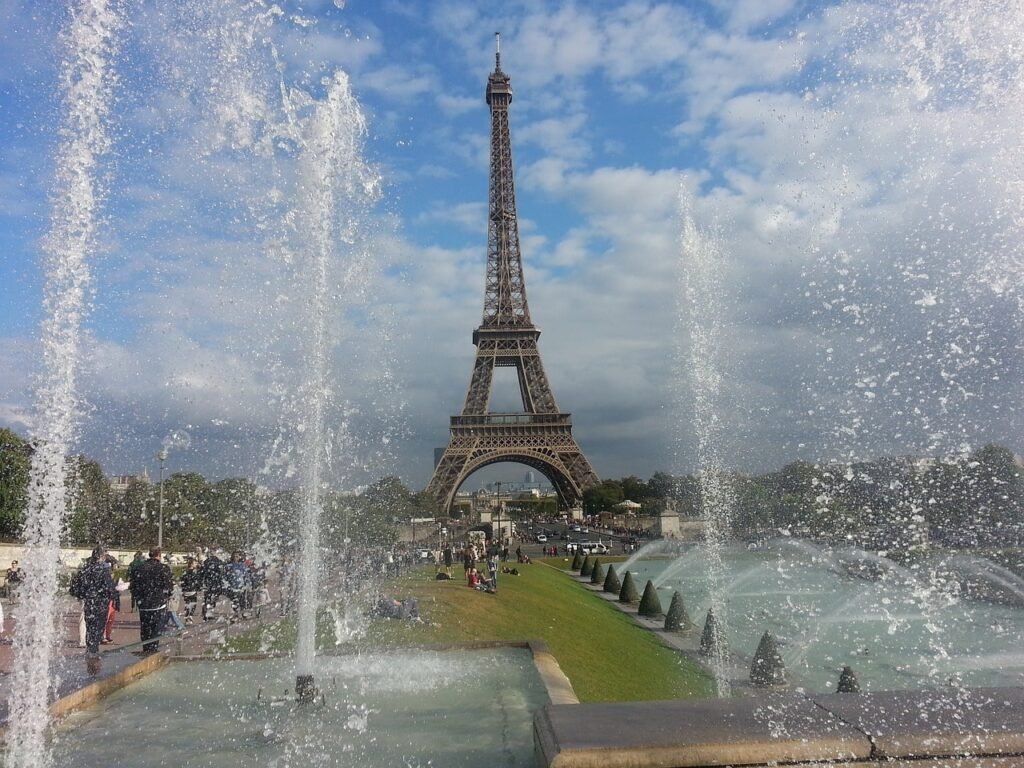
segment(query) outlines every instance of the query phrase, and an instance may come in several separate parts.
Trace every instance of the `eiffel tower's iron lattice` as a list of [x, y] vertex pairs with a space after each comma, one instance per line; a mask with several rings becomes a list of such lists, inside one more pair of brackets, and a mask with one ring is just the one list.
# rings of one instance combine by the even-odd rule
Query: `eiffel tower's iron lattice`
[[[477, 469], [497, 462], [512, 461], [537, 469], [552, 482], [564, 507], [579, 505], [583, 491], [600, 481], [573, 437], [570, 413], [560, 413], [547, 379], [537, 345], [540, 332], [531, 322], [520, 253], [508, 111], [512, 96], [510, 77], [500, 69], [500, 45], [496, 52], [496, 67], [487, 80], [486, 98], [491, 114], [490, 173], [486, 280], [482, 324], [472, 333], [477, 352], [462, 415], [450, 417], [450, 441], [426, 489], [448, 510], [462, 482]], [[523, 409], [521, 413], [488, 413], [495, 366], [516, 367]]]

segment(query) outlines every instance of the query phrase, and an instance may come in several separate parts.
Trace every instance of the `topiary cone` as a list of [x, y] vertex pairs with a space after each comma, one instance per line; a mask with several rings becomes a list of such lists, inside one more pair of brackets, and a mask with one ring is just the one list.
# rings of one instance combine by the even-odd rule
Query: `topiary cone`
[[668, 612], [666, 615], [664, 629], [667, 631], [686, 631], [692, 627], [692, 623], [686, 611], [681, 593], [675, 590], [672, 598]]
[[628, 570], [623, 579], [621, 588], [619, 594], [619, 601], [625, 603], [635, 603], [639, 601], [639, 596], [633, 579], [631, 574]]
[[663, 612], [657, 590], [651, 579], [647, 581], [638, 609], [639, 615], [647, 617], [656, 617], [661, 616]]
[[592, 573], [593, 569], [593, 562], [588, 554], [584, 559], [580, 571], [580, 575], [585, 577], [589, 577]]
[[591, 583], [595, 585], [602, 585], [605, 577], [605, 571], [604, 566], [600, 563], [599, 559], [595, 559], [593, 570], [591, 576]]
[[755, 686], [772, 686], [785, 684], [786, 680], [784, 663], [775, 638], [770, 632], [766, 631], [763, 635], [754, 656], [751, 667], [750, 680]]
[[726, 640], [722, 628], [715, 615], [713, 609], [709, 609], [706, 618], [702, 633], [699, 652], [705, 656], [718, 655], [719, 647], [724, 655], [726, 644]]
[[606, 577], [603, 584], [603, 591], [609, 593], [617, 595], [621, 589], [621, 583], [618, 576], [615, 571], [614, 566], [610, 564], [607, 569]]
[[850, 666], [844, 666], [839, 679], [836, 693], [856, 693], [860, 692], [860, 688], [858, 680], [855, 674]]
[[583, 560], [581, 554], [578, 549], [577, 549], [571, 565], [571, 570], [576, 571], [580, 571], [582, 564]]

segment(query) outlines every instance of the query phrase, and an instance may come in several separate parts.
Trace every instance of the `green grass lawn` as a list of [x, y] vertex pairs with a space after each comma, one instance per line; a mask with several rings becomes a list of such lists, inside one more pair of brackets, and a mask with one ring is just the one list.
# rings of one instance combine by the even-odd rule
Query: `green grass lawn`
[[[433, 567], [417, 568], [384, 586], [394, 598], [418, 597], [423, 623], [372, 619], [366, 636], [358, 641], [360, 648], [394, 648], [475, 641], [544, 640], [569, 678], [581, 701], [618, 701], [712, 696], [712, 684], [701, 669], [659, 642], [654, 634], [636, 625], [632, 620], [557, 569], [537, 562], [519, 568], [521, 576], [500, 575], [497, 595], [469, 589], [462, 579], [462, 568], [453, 569], [456, 581], [435, 581]], [[273, 647], [287, 647], [294, 643], [294, 626], [280, 626]], [[334, 644], [333, 624], [327, 619], [319, 625], [320, 644], [330, 646]], [[232, 643], [232, 650], [253, 650], [258, 643], [250, 637]], [[562, 568], [569, 564], [560, 558], [548, 561]]]

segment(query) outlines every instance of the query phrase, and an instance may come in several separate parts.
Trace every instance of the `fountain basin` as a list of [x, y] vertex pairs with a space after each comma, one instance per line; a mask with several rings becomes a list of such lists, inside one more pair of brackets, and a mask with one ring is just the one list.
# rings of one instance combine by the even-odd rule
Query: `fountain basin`
[[[725, 548], [722, 558], [726, 575], [722, 598], [728, 609], [728, 643], [734, 654], [750, 656], [767, 629], [777, 637], [788, 674], [797, 686], [822, 693], [834, 691], [843, 666], [851, 666], [867, 692], [949, 686], [1024, 686], [1024, 654], [1019, 645], [1024, 633], [1024, 607], [969, 598], [956, 590], [951, 578], [937, 588], [920, 574], [868, 554], [821, 550], [792, 544], [754, 551], [739, 547]], [[698, 546], [675, 560], [636, 560], [630, 568], [638, 585], [651, 578], [658, 586], [663, 610], [667, 608], [675, 590], [681, 593], [690, 616], [701, 622], [710, 603], [705, 576], [706, 563]], [[871, 579], [850, 570], [862, 562], [875, 573]]]
[[550, 700], [548, 681], [535, 664], [534, 655], [545, 657], [542, 647], [507, 647], [317, 656], [316, 684], [322, 696], [319, 701], [300, 706], [295, 703], [293, 657], [191, 661], [169, 664], [85, 710], [73, 713], [54, 729], [54, 763], [93, 766], [124, 764], [128, 753], [134, 767], [166, 765], [171, 754], [180, 765], [235, 766], [242, 764], [400, 766], [475, 766], [490, 763], [499, 755], [504, 766], [533, 766], [532, 717]]

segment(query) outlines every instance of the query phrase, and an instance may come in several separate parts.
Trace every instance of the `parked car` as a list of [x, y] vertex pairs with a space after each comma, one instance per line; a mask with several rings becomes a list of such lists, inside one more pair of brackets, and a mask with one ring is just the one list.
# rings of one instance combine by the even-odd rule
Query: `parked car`
[[547, 535], [543, 533], [539, 533], [536, 537], [536, 541], [539, 543], [546, 543], [548, 540]]

